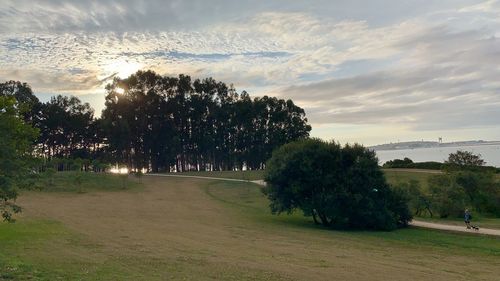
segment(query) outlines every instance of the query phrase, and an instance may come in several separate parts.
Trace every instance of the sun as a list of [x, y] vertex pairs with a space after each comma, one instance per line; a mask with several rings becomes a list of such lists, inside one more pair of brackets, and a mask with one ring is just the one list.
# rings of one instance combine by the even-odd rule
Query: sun
[[126, 91], [122, 88], [119, 87], [115, 88], [115, 92], [119, 94], [124, 94], [125, 92]]
[[115, 59], [117, 60], [110, 61], [104, 68], [105, 72], [113, 74], [123, 79], [128, 77], [132, 74], [136, 72], [144, 67], [144, 65], [139, 62], [125, 59]]

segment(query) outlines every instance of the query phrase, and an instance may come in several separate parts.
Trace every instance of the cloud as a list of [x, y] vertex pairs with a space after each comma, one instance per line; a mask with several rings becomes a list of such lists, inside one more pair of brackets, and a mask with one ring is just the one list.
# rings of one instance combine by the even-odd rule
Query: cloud
[[406, 56], [390, 69], [341, 79], [334, 79], [302, 85], [289, 87], [282, 89], [282, 95], [291, 97], [306, 106], [312, 108], [308, 111], [311, 120], [317, 123], [372, 124], [392, 123], [409, 126], [414, 130], [441, 130], [447, 128], [489, 127], [498, 125], [496, 120], [500, 120], [500, 83], [498, 79], [500, 72], [498, 65], [500, 57], [500, 40], [496, 38], [484, 39], [481, 33], [471, 32], [453, 33], [444, 28], [435, 28], [408, 38], [396, 44]]
[[29, 81], [29, 84], [34, 88], [35, 92], [48, 92], [61, 94], [65, 94], [69, 93], [77, 95], [92, 93], [94, 93], [96, 88], [101, 88], [103, 85], [103, 81], [98, 79], [96, 74], [86, 72], [75, 74], [77, 73], [65, 72], [49, 72], [41, 70], [19, 69], [10, 69], [8, 70], [0, 69], [0, 80], [10, 80]]
[[326, 127], [330, 124], [373, 128], [381, 123], [390, 124], [395, 128], [410, 128], [416, 131], [473, 128], [491, 128], [499, 118], [500, 62], [500, 1], [444, 0], [422, 5], [420, 0], [396, 1], [380, 0], [368, 1], [290, 1], [274, 0], [257, 4], [251, 0], [233, 1], [226, 0], [206, 1], [155, 0], [149, 1], [64, 1], [60, 0], [24, 1], [5, 0], [0, 10], [0, 79], [16, 79], [29, 82], [35, 90], [47, 93], [70, 93], [82, 95], [102, 93], [106, 79], [115, 75], [126, 75], [140, 68], [149, 68], [166, 75], [189, 74], [196, 77], [211, 76], [257, 95], [268, 94], [291, 98], [305, 108], [311, 122]]

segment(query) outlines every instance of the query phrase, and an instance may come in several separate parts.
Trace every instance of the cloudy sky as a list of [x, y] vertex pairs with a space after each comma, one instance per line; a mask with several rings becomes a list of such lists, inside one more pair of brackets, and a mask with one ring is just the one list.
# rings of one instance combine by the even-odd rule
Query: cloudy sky
[[3, 0], [0, 9], [0, 81], [14, 79], [28, 82], [42, 101], [55, 94], [75, 95], [88, 102], [100, 113], [104, 105], [104, 85], [113, 74], [124, 77], [140, 69], [152, 69], [164, 75], [188, 74], [196, 78], [211, 77], [234, 85], [239, 90], [247, 90], [252, 96], [273, 95], [292, 99], [305, 109], [313, 128], [314, 136], [346, 142], [360, 142], [368, 145], [401, 140], [436, 140], [441, 136], [446, 141], [475, 139], [500, 140], [500, 0], [483, 1], [453, 0], [428, 1], [422, 0], [348, 0], [344, 1], [324, 0], [269, 0], [265, 1], [245, 0], [189, 0], [151, 1], [129, 0], [121, 1]]

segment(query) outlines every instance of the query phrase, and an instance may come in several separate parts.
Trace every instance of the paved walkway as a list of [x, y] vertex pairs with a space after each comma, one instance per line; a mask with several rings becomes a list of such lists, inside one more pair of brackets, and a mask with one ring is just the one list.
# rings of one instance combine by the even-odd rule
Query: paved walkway
[[[489, 235], [500, 236], [500, 230], [495, 229], [491, 229], [481, 228], [477, 231], [473, 230], [469, 230], [464, 226], [460, 226], [434, 223], [414, 220], [410, 224], [411, 226], [441, 230], [459, 232], [464, 232], [474, 234], [484, 234]], [[263, 186], [267, 185], [264, 180], [254, 180], [252, 181], [248, 180], [225, 178], [213, 177], [195, 176], [187, 175], [165, 174], [144, 174], [147, 176], [175, 177], [205, 179], [222, 180], [226, 181], [245, 182], [251, 182]]]

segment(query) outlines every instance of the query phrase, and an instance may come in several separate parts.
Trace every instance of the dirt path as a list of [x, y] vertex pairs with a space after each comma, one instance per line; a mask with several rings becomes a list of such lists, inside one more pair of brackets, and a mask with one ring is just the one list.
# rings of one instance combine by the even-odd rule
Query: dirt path
[[500, 236], [500, 230], [494, 229], [480, 228], [478, 231], [466, 229], [465, 225], [463, 226], [450, 225], [446, 224], [442, 224], [413, 220], [410, 224], [410, 225], [418, 227], [429, 228], [450, 231], [463, 232], [475, 234], [482, 234]]
[[[417, 220], [413, 220], [410, 225], [417, 227], [427, 228], [441, 230], [460, 232], [475, 234], [484, 234], [489, 235], [500, 236], [500, 230], [494, 229], [481, 228], [477, 231], [473, 230], [469, 230], [464, 226], [460, 226], [444, 224], [426, 222]], [[191, 178], [202, 179], [209, 179], [229, 181], [246, 182], [251, 182], [263, 186], [266, 184], [264, 180], [255, 180], [253, 181], [237, 179], [222, 178], [212, 177], [194, 176], [165, 174], [147, 174], [147, 176], [177, 177]], [[411, 170], [414, 172], [428, 172], [428, 170]], [[433, 171], [436, 173], [441, 173], [441, 171]], [[390, 168], [385, 170], [391, 170]], [[397, 170], [403, 170], [402, 168]]]

